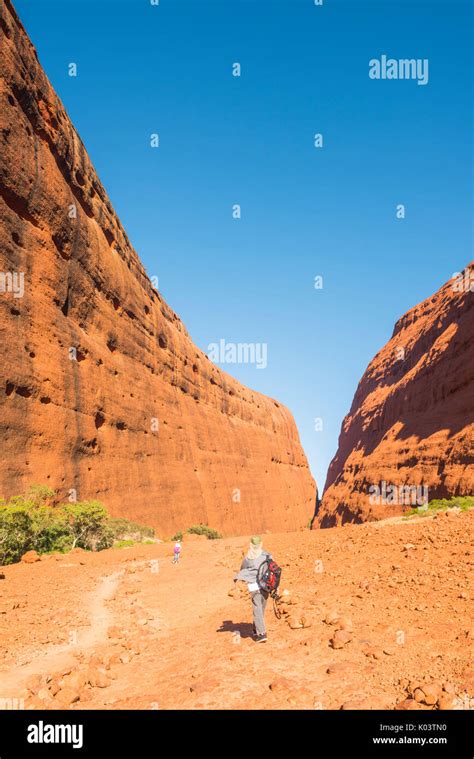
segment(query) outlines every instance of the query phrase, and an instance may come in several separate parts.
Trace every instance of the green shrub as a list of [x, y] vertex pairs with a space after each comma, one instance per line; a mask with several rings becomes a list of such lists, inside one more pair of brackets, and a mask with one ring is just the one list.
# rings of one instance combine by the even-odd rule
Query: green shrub
[[64, 515], [60, 509], [49, 505], [54, 495], [54, 491], [44, 486], [33, 485], [26, 495], [12, 497], [8, 502], [0, 501], [0, 563], [7, 564], [18, 561], [24, 553], [30, 550], [35, 550], [39, 552], [46, 552], [54, 550], [67, 550], [70, 546], [71, 541], [68, 526]]
[[[207, 526], [207, 525], [200, 524], [198, 525], [194, 525], [190, 527], [185, 530], [186, 533], [191, 534], [203, 535], [210, 539], [218, 539], [222, 538], [222, 535], [214, 529]], [[174, 542], [183, 540], [184, 532], [181, 530], [179, 530], [169, 539]]]
[[123, 548], [130, 547], [134, 545], [135, 545], [135, 541], [131, 540], [116, 540], [113, 545], [114, 548]]
[[39, 553], [58, 551], [63, 552], [69, 550], [72, 546], [73, 539], [70, 533], [66, 516], [63, 510], [57, 507], [50, 507], [46, 505], [39, 505], [30, 509], [30, 514], [33, 533], [33, 548]]
[[70, 503], [62, 507], [72, 536], [72, 548], [79, 547], [88, 550], [98, 551], [112, 546], [114, 539], [113, 533], [108, 523], [109, 519], [107, 512], [100, 502], [96, 501]]
[[474, 508], [474, 496], [457, 496], [449, 499], [434, 499], [428, 504], [428, 508], [434, 510], [445, 510], [449, 508], [458, 508], [464, 511]]
[[194, 525], [187, 529], [187, 533], [191, 534], [204, 535], [210, 540], [222, 538], [222, 535], [214, 529], [209, 527], [206, 525], [199, 524], [201, 525]]
[[9, 506], [2, 503], [0, 506], [0, 564], [9, 564], [18, 561], [24, 553], [32, 548], [33, 544], [33, 529], [31, 517], [27, 510], [20, 505]]
[[451, 508], [458, 508], [462, 511], [466, 511], [474, 507], [474, 496], [457, 496], [446, 499], [433, 499], [426, 506], [412, 509], [405, 515], [407, 517], [415, 515], [424, 516], [428, 516], [438, 511], [444, 511]]
[[35, 550], [39, 553], [66, 552], [77, 546], [86, 550], [98, 551], [112, 546], [117, 539], [122, 547], [154, 536], [154, 529], [124, 519], [110, 518], [102, 504], [97, 501], [89, 501], [54, 505], [55, 493], [50, 488], [34, 484], [25, 495], [12, 497], [8, 501], [0, 500], [0, 564], [8, 564], [19, 561], [24, 553], [30, 550]]

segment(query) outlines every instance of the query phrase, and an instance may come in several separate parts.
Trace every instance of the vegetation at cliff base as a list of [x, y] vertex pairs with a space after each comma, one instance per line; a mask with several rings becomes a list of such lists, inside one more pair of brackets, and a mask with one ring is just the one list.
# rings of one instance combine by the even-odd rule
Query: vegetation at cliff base
[[190, 534], [202, 535], [206, 536], [210, 540], [222, 538], [222, 535], [216, 530], [205, 525], [199, 524], [201, 525], [195, 525], [188, 528], [187, 532]]
[[190, 534], [203, 535], [210, 540], [221, 539], [222, 535], [216, 530], [207, 526], [207, 525], [200, 524], [189, 527], [185, 531], [185, 533], [182, 530], [178, 531], [171, 539], [173, 541], [182, 541], [184, 533]]
[[446, 499], [434, 499], [424, 506], [412, 509], [404, 516], [407, 518], [415, 515], [422, 516], [429, 516], [439, 511], [444, 511], [455, 508], [464, 512], [474, 507], [474, 496], [457, 496]]
[[152, 528], [142, 526], [124, 519], [110, 517], [103, 505], [95, 500], [79, 502], [56, 503], [56, 492], [45, 486], [33, 485], [25, 495], [15, 496], [7, 500], [0, 500], [0, 564], [5, 565], [19, 561], [27, 551], [35, 550], [38, 554], [56, 552], [66, 552], [77, 547], [91, 551], [99, 551], [113, 546], [116, 541], [127, 540], [137, 541], [152, 537], [154, 533]]

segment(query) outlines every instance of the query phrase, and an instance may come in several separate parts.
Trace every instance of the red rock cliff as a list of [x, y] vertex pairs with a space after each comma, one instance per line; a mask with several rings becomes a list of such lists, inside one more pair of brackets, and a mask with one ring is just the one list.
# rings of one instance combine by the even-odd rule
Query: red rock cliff
[[161, 536], [201, 521], [228, 534], [297, 529], [306, 524], [313, 510], [315, 488], [292, 416], [280, 403], [251, 391], [214, 366], [192, 342], [180, 320], [152, 286], [92, 166], [83, 145], [39, 63], [35, 50], [8, 0], [1, 7], [1, 47], [0, 134], [2, 161], [0, 172], [0, 273], [18, 276], [17, 280], [3, 277], [0, 298], [0, 430], [2, 446], [0, 465], [0, 497], [22, 492], [30, 483], [47, 483], [64, 495], [74, 488], [79, 499], [99, 498], [111, 512], [156, 526]]
[[[315, 524], [323, 527], [382, 518], [400, 513], [409, 508], [412, 500], [422, 502], [426, 486], [428, 499], [474, 493], [474, 291], [474, 267], [472, 263], [466, 268], [463, 278], [451, 279], [437, 293], [409, 311], [397, 322], [391, 339], [370, 363], [358, 386], [350, 412], [343, 421], [338, 450], [329, 468], [323, 499]], [[380, 487], [380, 503], [378, 491], [368, 490], [374, 485]], [[412, 489], [399, 490], [402, 485]]]

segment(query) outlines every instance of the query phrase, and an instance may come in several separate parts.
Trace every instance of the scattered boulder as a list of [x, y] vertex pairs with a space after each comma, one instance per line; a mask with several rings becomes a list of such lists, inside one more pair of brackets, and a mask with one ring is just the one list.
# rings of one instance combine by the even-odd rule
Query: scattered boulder
[[41, 701], [46, 702], [51, 702], [53, 699], [53, 695], [50, 690], [50, 689], [43, 687], [38, 692], [37, 696]]
[[412, 702], [420, 708], [424, 708], [433, 709], [437, 707], [438, 709], [445, 710], [456, 708], [456, 704], [458, 700], [456, 697], [456, 688], [450, 683], [442, 683], [437, 681], [433, 681], [424, 683], [420, 681], [410, 681], [407, 685], [403, 682], [410, 697], [399, 703], [399, 708], [417, 708], [412, 704], [400, 706], [406, 702]]
[[438, 704], [438, 710], [452, 710], [456, 708], [456, 698], [452, 694], [448, 693], [444, 693], [439, 697]]
[[74, 703], [80, 700], [80, 693], [76, 689], [68, 687], [63, 688], [56, 694], [55, 701], [63, 707], [68, 707]]
[[436, 705], [442, 693], [442, 689], [440, 685], [434, 683], [432, 684], [424, 685], [422, 691], [423, 689], [424, 698], [422, 699], [426, 705]]
[[419, 703], [423, 701], [424, 701], [424, 692], [420, 689], [422, 688], [416, 688], [413, 695], [414, 700]]
[[449, 694], [451, 694], [455, 695], [456, 691], [456, 690], [455, 686], [451, 683], [446, 681], [443, 685], [443, 691]]
[[421, 681], [419, 681], [415, 680], [414, 682], [413, 680], [409, 682], [406, 688], [406, 689], [409, 695], [413, 697], [414, 693], [416, 689], [421, 688], [422, 684]]
[[382, 651], [374, 646], [370, 644], [363, 644], [362, 649], [363, 652], [366, 657], [376, 660], [382, 659]]
[[337, 627], [341, 630], [345, 630], [349, 632], [353, 632], [353, 624], [352, 619], [346, 616], [341, 616], [337, 622]]
[[312, 623], [311, 617], [303, 610], [297, 610], [292, 613], [287, 619], [287, 623], [291, 629], [299, 629], [311, 627]]
[[54, 680], [50, 683], [49, 688], [50, 692], [53, 697], [58, 693], [61, 688], [58, 679], [52, 679]]
[[45, 683], [45, 677], [39, 674], [33, 674], [27, 678], [25, 685], [28, 691], [36, 696], [40, 690]]
[[64, 680], [68, 687], [76, 691], [80, 691], [87, 684], [88, 680], [88, 675], [83, 671], [77, 670], [73, 672]]
[[407, 698], [400, 702], [395, 705], [395, 710], [417, 710], [422, 709], [422, 706], [413, 699], [411, 698]]
[[324, 621], [327, 625], [335, 625], [339, 622], [340, 616], [338, 612], [334, 611], [328, 613], [325, 618]]
[[344, 647], [348, 643], [352, 640], [352, 635], [349, 631], [345, 630], [337, 630], [333, 636], [330, 640], [330, 644], [333, 649], [340, 649]]
[[34, 563], [41, 561], [41, 556], [34, 550], [30, 550], [25, 553], [21, 558], [21, 562], [29, 564]]
[[92, 686], [90, 687], [105, 688], [110, 685], [110, 680], [107, 676], [104, 670], [99, 669], [95, 668], [90, 668], [87, 673], [87, 682]]

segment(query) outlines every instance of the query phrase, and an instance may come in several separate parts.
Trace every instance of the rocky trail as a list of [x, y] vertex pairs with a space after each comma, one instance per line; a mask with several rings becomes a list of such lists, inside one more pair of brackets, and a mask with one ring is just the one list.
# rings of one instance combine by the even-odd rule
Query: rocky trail
[[20, 698], [25, 708], [112, 709], [287, 709], [391, 708], [424, 709], [472, 708], [474, 694], [472, 612], [472, 533], [474, 513], [450, 513], [407, 521], [401, 519], [317, 531], [266, 535], [265, 546], [283, 567], [281, 619], [277, 621], [269, 605], [267, 613], [269, 641], [258, 646], [251, 639], [251, 609], [245, 586], [231, 582], [247, 543], [246, 538], [184, 540], [182, 562], [173, 566], [171, 544], [139, 545], [92, 554], [77, 550], [67, 555], [51, 555], [34, 564], [22, 563], [3, 568], [0, 583], [0, 698], [6, 708]]

